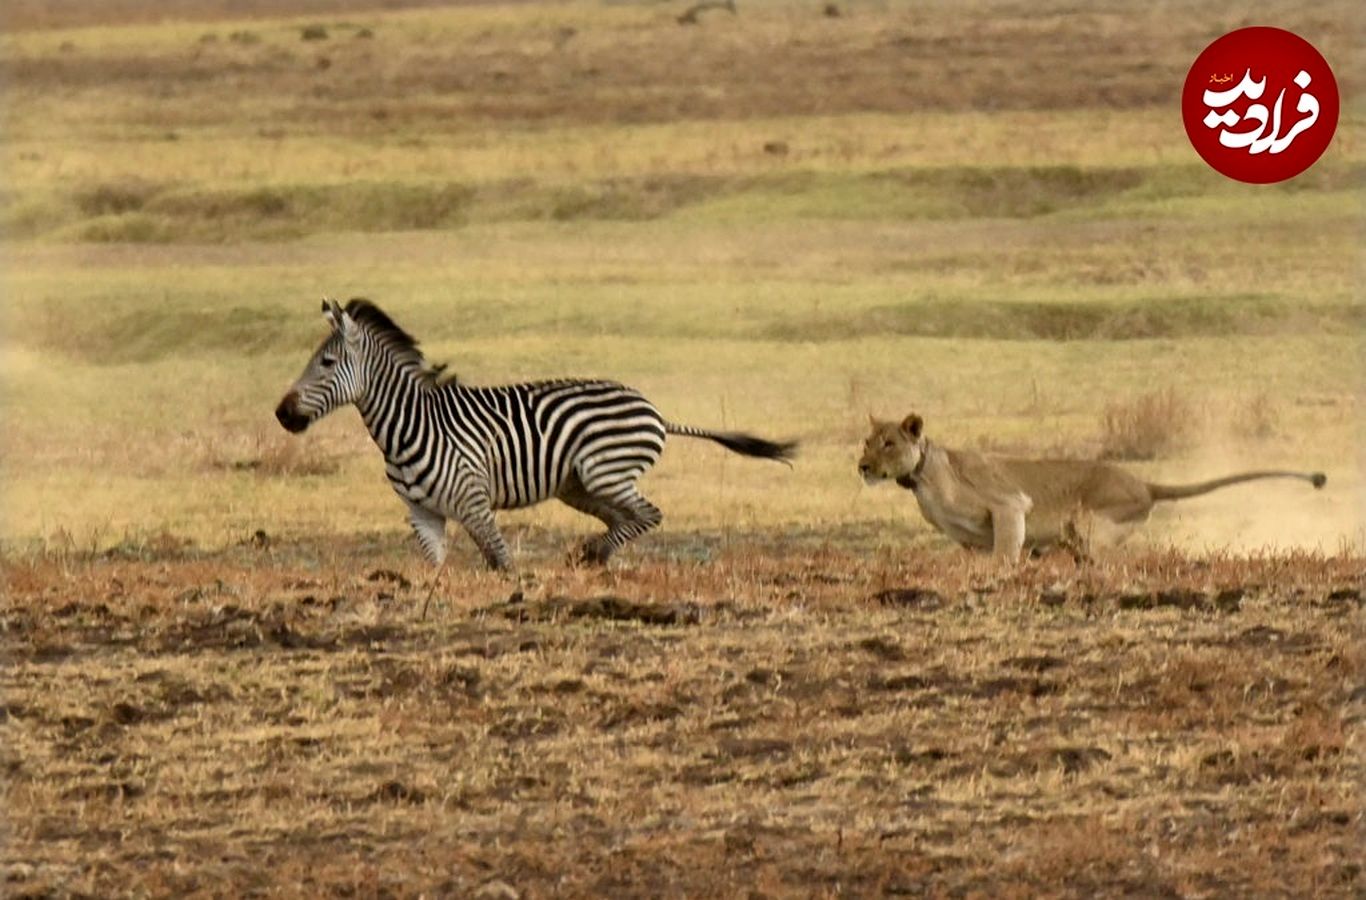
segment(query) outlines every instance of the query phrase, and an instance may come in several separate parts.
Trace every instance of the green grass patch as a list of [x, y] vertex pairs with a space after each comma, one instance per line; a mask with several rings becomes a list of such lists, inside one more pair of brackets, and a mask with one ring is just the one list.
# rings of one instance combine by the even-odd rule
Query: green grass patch
[[221, 356], [230, 352], [233, 357], [249, 357], [298, 345], [301, 328], [300, 318], [283, 307], [254, 308], [231, 306], [196, 309], [171, 306], [157, 309], [137, 309], [110, 316], [97, 316], [95, 322], [73, 329], [71, 321], [59, 316], [48, 321], [49, 341], [62, 347], [70, 355], [92, 364], [111, 365], [152, 362], [173, 357], [193, 357], [211, 354]]
[[475, 222], [616, 220], [637, 221], [660, 218], [685, 205], [728, 188], [728, 180], [683, 176], [651, 176], [562, 185], [519, 179], [477, 186], [453, 182], [420, 183], [365, 181], [315, 185], [276, 185], [241, 188], [188, 188], [135, 181], [106, 182], [80, 188], [66, 197], [26, 206], [11, 204], [6, 229], [15, 237], [45, 237], [92, 242], [224, 242], [302, 237], [318, 233], [450, 230]]
[[1353, 334], [1366, 325], [1366, 307], [1355, 303], [1319, 304], [1311, 308], [1268, 295], [1216, 296], [1139, 297], [1124, 301], [1060, 302], [929, 298], [821, 316], [792, 316], [761, 330], [762, 338], [780, 340], [827, 341], [886, 335], [1026, 341], [1118, 341], [1185, 337], [1287, 333], [1322, 333]]
[[[785, 220], [880, 221], [959, 220], [986, 218], [1028, 219], [1060, 214], [1100, 218], [1139, 204], [1219, 202], [1229, 189], [1180, 167], [956, 166], [905, 168], [859, 173], [805, 171], [739, 176], [660, 174], [561, 183], [522, 178], [482, 183], [363, 180], [321, 184], [280, 184], [217, 188], [189, 187], [130, 178], [91, 183], [43, 202], [10, 197], [7, 230], [14, 237], [48, 237], [93, 242], [224, 242], [294, 238], [321, 233], [449, 230], [480, 223], [540, 221], [645, 221], [676, 216], [686, 222], [739, 224]], [[1355, 166], [1331, 167], [1308, 185], [1268, 192], [1261, 202], [1290, 206], [1305, 197], [1337, 196]]]

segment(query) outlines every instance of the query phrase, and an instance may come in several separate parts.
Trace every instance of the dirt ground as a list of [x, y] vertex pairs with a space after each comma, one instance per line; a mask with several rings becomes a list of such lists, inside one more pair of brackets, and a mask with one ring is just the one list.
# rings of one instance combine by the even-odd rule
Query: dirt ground
[[2, 756], [9, 832], [2, 845], [5, 894], [13, 897], [143, 895], [214, 896], [779, 896], [890, 895], [1360, 896], [1362, 836], [1360, 724], [1366, 704], [1361, 606], [1366, 574], [1360, 558], [1307, 555], [1193, 558], [1153, 551], [1083, 566], [1062, 555], [1032, 561], [1008, 577], [941, 545], [858, 551], [869, 535], [810, 532], [782, 538], [660, 536], [630, 550], [607, 572], [561, 566], [567, 536], [529, 531], [518, 536], [524, 573], [513, 580], [474, 571], [461, 556], [433, 593], [412, 549], [396, 537], [283, 545], [262, 534], [237, 549], [204, 554], [173, 540], [90, 554], [55, 554], [4, 563]]

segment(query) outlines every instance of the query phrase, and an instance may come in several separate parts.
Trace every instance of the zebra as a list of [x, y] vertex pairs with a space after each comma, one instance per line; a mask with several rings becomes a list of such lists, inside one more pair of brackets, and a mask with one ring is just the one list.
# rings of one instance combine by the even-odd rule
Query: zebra
[[409, 522], [427, 560], [440, 567], [446, 559], [445, 524], [451, 518], [464, 527], [491, 568], [508, 571], [513, 560], [494, 519], [495, 510], [526, 507], [554, 498], [603, 522], [608, 529], [581, 544], [579, 562], [602, 565], [626, 543], [660, 525], [663, 513], [640, 493], [635, 481], [660, 458], [667, 434], [711, 440], [739, 454], [791, 463], [796, 442], [773, 442], [741, 433], [714, 431], [669, 423], [639, 391], [609, 380], [559, 379], [499, 386], [470, 387], [427, 362], [416, 341], [373, 302], [356, 297], [344, 308], [325, 298], [321, 310], [331, 330], [274, 411], [278, 422], [296, 435], [338, 407], [354, 403], [384, 457], [387, 479], [407, 506]]

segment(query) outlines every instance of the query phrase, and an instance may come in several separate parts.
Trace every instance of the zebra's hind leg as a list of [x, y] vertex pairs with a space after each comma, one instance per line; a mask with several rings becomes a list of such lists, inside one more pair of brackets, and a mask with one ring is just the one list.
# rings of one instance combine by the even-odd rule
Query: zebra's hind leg
[[586, 541], [580, 550], [579, 559], [583, 563], [605, 564], [614, 552], [633, 539], [658, 526], [662, 521], [662, 512], [640, 494], [633, 480], [586, 485], [577, 477], [573, 477], [561, 491], [558, 498], [574, 508], [600, 519], [609, 527], [607, 531]]

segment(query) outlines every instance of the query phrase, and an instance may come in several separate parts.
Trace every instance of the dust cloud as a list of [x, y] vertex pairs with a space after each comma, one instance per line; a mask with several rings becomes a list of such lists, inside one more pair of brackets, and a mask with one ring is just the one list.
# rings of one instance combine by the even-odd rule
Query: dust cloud
[[1254, 446], [1207, 440], [1188, 459], [1163, 465], [1153, 480], [1172, 484], [1189, 483], [1255, 469], [1284, 469], [1327, 474], [1327, 485], [1317, 490], [1304, 481], [1285, 479], [1259, 481], [1233, 486], [1199, 497], [1157, 504], [1149, 522], [1140, 532], [1145, 543], [1173, 545], [1188, 550], [1251, 552], [1294, 549], [1334, 553], [1345, 552], [1362, 553], [1366, 548], [1366, 456], [1360, 441], [1355, 442], [1352, 455], [1323, 454], [1321, 458], [1286, 459], [1273, 440]]

